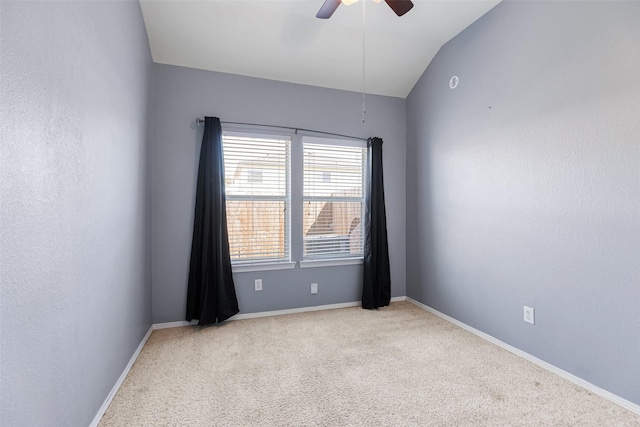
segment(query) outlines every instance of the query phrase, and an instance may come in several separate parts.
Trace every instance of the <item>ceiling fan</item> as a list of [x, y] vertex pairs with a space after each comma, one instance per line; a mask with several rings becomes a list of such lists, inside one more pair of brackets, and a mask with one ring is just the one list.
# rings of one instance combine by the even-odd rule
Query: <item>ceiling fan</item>
[[[359, 0], [326, 0], [315, 17], [322, 19], [329, 19], [341, 3], [349, 5]], [[384, 0], [394, 12], [399, 16], [401, 16], [408, 12], [413, 6], [412, 0]], [[373, 0], [378, 3], [382, 0]]]

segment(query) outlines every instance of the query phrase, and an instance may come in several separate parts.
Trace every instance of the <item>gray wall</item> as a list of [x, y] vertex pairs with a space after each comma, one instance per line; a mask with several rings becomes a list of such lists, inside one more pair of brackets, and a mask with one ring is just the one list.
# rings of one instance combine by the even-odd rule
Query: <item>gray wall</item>
[[1, 2], [0, 7], [1, 26], [0, 109], [2, 131], [0, 187], [1, 339], [0, 424], [4, 426], [85, 426], [90, 423], [151, 324], [147, 144], [147, 98], [150, 87], [151, 58], [138, 2]]
[[[640, 164], [640, 2], [503, 2], [443, 47], [407, 98], [407, 231], [407, 295], [639, 405], [640, 401]], [[523, 304], [536, 309], [536, 326], [523, 323]], [[450, 91], [447, 83], [452, 75], [460, 76], [459, 88]]]
[[[306, 128], [363, 137], [379, 136], [383, 139], [385, 182], [393, 296], [405, 296], [405, 160], [406, 128], [404, 99], [376, 96], [367, 96], [367, 119], [364, 127], [361, 122], [361, 94], [164, 65], [154, 64], [153, 71], [152, 213], [152, 234], [153, 322], [183, 321], [185, 313], [186, 287], [192, 234], [197, 164], [203, 129], [194, 125], [194, 119], [205, 115], [218, 116], [223, 121], [258, 123]], [[248, 313], [356, 301], [360, 300], [362, 265], [244, 273], [233, 274], [241, 313]], [[263, 278], [263, 291], [254, 291], [254, 278]], [[311, 282], [319, 282], [319, 293], [311, 296], [309, 288]]]

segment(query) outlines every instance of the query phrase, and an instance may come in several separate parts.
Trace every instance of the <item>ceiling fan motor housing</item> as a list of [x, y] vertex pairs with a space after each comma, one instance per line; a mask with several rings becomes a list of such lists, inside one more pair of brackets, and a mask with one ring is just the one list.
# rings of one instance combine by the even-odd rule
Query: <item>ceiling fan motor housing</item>
[[[412, 9], [414, 5], [411, 0], [384, 0], [389, 6], [398, 16], [402, 16]], [[327, 19], [331, 17], [338, 7], [343, 1], [339, 0], [325, 0], [325, 1], [315, 17], [322, 19]], [[348, 5], [353, 3], [358, 0], [348, 0], [343, 2]], [[381, 0], [375, 1], [378, 2]]]

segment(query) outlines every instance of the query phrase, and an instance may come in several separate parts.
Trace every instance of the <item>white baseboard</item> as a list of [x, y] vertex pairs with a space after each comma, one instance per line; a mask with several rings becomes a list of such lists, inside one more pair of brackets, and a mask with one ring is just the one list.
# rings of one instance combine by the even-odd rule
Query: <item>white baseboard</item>
[[253, 313], [238, 314], [227, 320], [232, 321], [256, 318], [277, 316], [291, 314], [335, 309], [359, 306], [361, 302], [357, 301], [358, 302], [352, 302], [332, 304], [297, 308]]
[[189, 322], [187, 321], [177, 321], [171, 322], [157, 323], [152, 325], [153, 330], [171, 328], [188, 326], [197, 324], [197, 320]]
[[125, 367], [122, 373], [116, 382], [91, 423], [89, 427], [97, 427], [99, 423], [125, 379], [151, 334], [154, 328], [152, 326], [144, 336], [136, 350], [131, 357], [128, 363]]
[[[353, 302], [340, 303], [332, 304], [279, 310], [251, 313], [242, 313], [235, 315], [226, 321], [232, 321], [257, 318], [277, 316], [291, 314], [345, 308], [358, 306], [362, 305], [360, 301], [355, 301]], [[177, 321], [173, 322], [169, 322], [153, 324], [153, 329], [161, 329], [188, 326], [197, 324], [197, 321], [188, 322], [186, 321]], [[405, 296], [391, 298], [391, 302], [405, 301], [408, 298]]]
[[592, 384], [585, 380], [563, 370], [532, 355], [501, 341], [494, 337], [472, 327], [413, 299], [406, 296], [406, 300], [419, 307], [441, 318], [490, 342], [545, 369], [586, 389], [591, 392], [607, 399], [631, 411], [640, 415], [640, 406], [610, 392]]

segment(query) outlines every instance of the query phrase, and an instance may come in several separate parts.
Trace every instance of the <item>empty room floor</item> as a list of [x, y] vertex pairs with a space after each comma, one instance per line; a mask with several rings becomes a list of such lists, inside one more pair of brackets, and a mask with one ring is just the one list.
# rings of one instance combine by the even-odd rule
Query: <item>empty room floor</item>
[[398, 302], [377, 311], [364, 310], [358, 307], [226, 322], [222, 326], [192, 327], [154, 330], [99, 426], [279, 426], [283, 425], [310, 426], [437, 425], [469, 426], [473, 425], [640, 426], [640, 416], [458, 327], [408, 302]]

